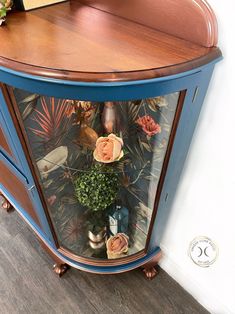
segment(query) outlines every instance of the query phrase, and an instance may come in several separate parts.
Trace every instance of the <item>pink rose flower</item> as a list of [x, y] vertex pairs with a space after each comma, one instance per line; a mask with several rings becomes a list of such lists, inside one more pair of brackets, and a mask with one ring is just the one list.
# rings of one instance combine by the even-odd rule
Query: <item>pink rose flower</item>
[[128, 240], [129, 240], [128, 236], [123, 233], [117, 233], [116, 235], [109, 238], [106, 243], [107, 250], [107, 254], [109, 259], [115, 258], [119, 258], [124, 256], [128, 251]]
[[122, 149], [123, 145], [123, 141], [119, 136], [118, 138], [115, 134], [111, 134], [107, 137], [99, 137], [96, 142], [96, 147], [94, 152], [93, 155], [95, 159], [96, 160], [103, 163], [112, 163], [112, 162], [120, 160], [122, 158], [124, 154]]
[[154, 120], [151, 116], [147, 115], [140, 117], [136, 120], [136, 122], [149, 137], [150, 135], [150, 137], [156, 134], [161, 133], [161, 126], [157, 123]]

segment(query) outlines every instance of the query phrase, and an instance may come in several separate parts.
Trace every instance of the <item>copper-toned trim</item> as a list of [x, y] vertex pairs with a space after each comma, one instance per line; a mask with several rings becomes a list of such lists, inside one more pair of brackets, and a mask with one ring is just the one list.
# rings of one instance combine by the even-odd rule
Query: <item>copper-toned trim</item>
[[13, 210], [14, 212], [14, 207], [12, 205], [1, 191], [0, 192], [0, 196], [2, 199], [1, 203], [0, 204], [3, 209], [8, 213], [12, 212]]
[[94, 266], [115, 266], [127, 264], [133, 262], [146, 256], [146, 254], [144, 250], [139, 251], [139, 252], [122, 258], [114, 259], [109, 259], [103, 260], [92, 258], [88, 258], [76, 255], [68, 250], [62, 247], [61, 247], [57, 249], [59, 250], [58, 251], [65, 256], [78, 262]]
[[156, 267], [162, 257], [162, 253], [161, 251], [154, 256], [154, 257], [141, 267], [145, 275], [145, 276], [148, 280], [152, 280], [153, 279], [158, 275], [158, 271], [157, 271]]
[[150, 79], [172, 75], [192, 70], [199, 67], [209, 63], [221, 57], [222, 53], [218, 47], [208, 48], [208, 53], [200, 57], [187, 62], [185, 62], [166, 67], [149, 69], [137, 71], [117, 72], [83, 72], [62, 70], [43, 67], [31, 65], [24, 63], [19, 62], [0, 56], [0, 66], [19, 72], [27, 74], [55, 79], [74, 81], [91, 82], [116, 82], [120, 81], [141, 80]]
[[29, 166], [39, 195], [41, 201], [44, 209], [45, 214], [51, 230], [53, 238], [57, 247], [59, 247], [58, 241], [54, 229], [51, 219], [47, 210], [47, 207], [45, 199], [40, 185], [38, 181], [38, 178], [36, 174], [36, 170], [34, 165], [32, 161], [33, 160], [32, 153], [30, 150], [30, 146], [24, 128], [21, 118], [19, 110], [16, 102], [12, 88], [8, 87], [5, 85], [1, 83], [1, 86], [3, 93], [5, 99], [10, 113], [12, 118], [19, 138], [24, 152]]
[[60, 277], [61, 277], [66, 273], [69, 268], [70, 267], [66, 264], [54, 264], [53, 267], [53, 271]]
[[183, 107], [184, 102], [187, 90], [183, 90], [185, 91], [181, 91], [179, 96], [178, 103], [175, 115], [169, 140], [168, 145], [165, 156], [159, 181], [155, 198], [154, 207], [149, 228], [148, 234], [146, 242], [145, 252], [147, 252], [149, 247], [150, 239], [152, 234], [153, 228], [157, 213], [158, 209], [159, 202], [161, 197], [162, 190], [166, 174], [173, 146], [178, 125]]

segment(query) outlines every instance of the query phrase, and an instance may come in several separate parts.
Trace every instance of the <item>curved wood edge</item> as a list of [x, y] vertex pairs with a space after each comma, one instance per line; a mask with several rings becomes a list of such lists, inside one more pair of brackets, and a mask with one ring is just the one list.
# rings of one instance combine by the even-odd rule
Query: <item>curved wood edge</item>
[[212, 47], [217, 45], [218, 37], [218, 33], [217, 20], [213, 10], [206, 0], [155, 0], [130, 0], [126, 1], [118, 0], [80, 0], [80, 2], [95, 8], [141, 24], [189, 41], [196, 43], [205, 47]]
[[80, 72], [61, 70], [54, 69], [34, 66], [23, 63], [17, 62], [13, 60], [2, 57], [0, 57], [0, 71], [5, 71], [1, 67], [6, 68], [6, 72], [9, 69], [18, 72], [22, 72], [26, 74], [31, 75], [48, 78], [62, 80], [74, 81], [87, 82], [117, 82], [133, 80], [143, 80], [156, 78], [168, 76], [173, 75], [192, 70], [205, 65], [223, 56], [222, 55], [221, 51], [218, 47], [208, 48], [208, 53], [199, 58], [195, 59], [191, 61], [171, 66], [138, 71], [122, 72], [103, 72], [99, 73], [89, 72]]
[[87, 265], [98, 266], [115, 266], [124, 265], [129, 263], [134, 262], [139, 259], [144, 258], [147, 254], [144, 249], [134, 254], [125, 256], [125, 257], [114, 259], [103, 259], [105, 260], [80, 256], [79, 256], [62, 247], [58, 248], [58, 252], [67, 257], [77, 262], [82, 263]]
[[205, 8], [205, 13], [207, 10], [208, 23], [207, 28], [208, 26], [208, 40], [205, 46], [210, 47], [217, 46], [218, 42], [218, 26], [217, 19], [215, 13], [209, 3], [205, 0], [200, 0], [200, 2], [204, 4]]

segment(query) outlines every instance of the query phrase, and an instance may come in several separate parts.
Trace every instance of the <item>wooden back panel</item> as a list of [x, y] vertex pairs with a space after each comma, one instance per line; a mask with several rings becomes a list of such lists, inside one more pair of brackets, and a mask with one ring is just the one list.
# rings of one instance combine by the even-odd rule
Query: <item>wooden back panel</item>
[[[37, 225], [41, 227], [41, 225], [38, 217], [31, 200], [28, 193], [27, 188], [22, 182], [6, 164], [0, 159], [0, 181], [1, 183], [5, 188], [14, 198], [20, 205], [31, 217]], [[11, 203], [11, 200], [8, 201]]]
[[80, 0], [80, 2], [104, 11], [133, 21], [161, 31], [206, 47], [212, 47], [217, 45], [218, 35], [216, 18], [214, 12], [205, 0]]
[[15, 159], [10, 148], [6, 139], [3, 131], [0, 125], [0, 147], [4, 149], [2, 150], [4, 150], [14, 159]]

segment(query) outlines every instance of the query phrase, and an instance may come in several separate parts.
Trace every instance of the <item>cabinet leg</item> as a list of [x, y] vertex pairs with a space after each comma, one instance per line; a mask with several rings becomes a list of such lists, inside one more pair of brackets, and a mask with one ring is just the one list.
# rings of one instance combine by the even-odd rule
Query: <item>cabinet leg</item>
[[0, 193], [0, 197], [2, 198], [1, 201], [1, 207], [9, 213], [13, 211], [14, 209], [14, 208], [9, 201], [5, 198], [3, 194]]
[[53, 269], [54, 272], [60, 277], [62, 277], [66, 272], [69, 268], [70, 267], [66, 264], [54, 264]]
[[62, 277], [67, 271], [70, 267], [54, 254], [46, 244], [40, 239], [39, 240], [39, 241], [43, 249], [50, 255], [53, 260], [55, 264], [53, 266], [53, 271], [60, 277]]
[[158, 263], [162, 256], [161, 250], [149, 261], [141, 267], [143, 272], [145, 276], [148, 280], [151, 280], [156, 277], [158, 273], [156, 269], [156, 267]]

